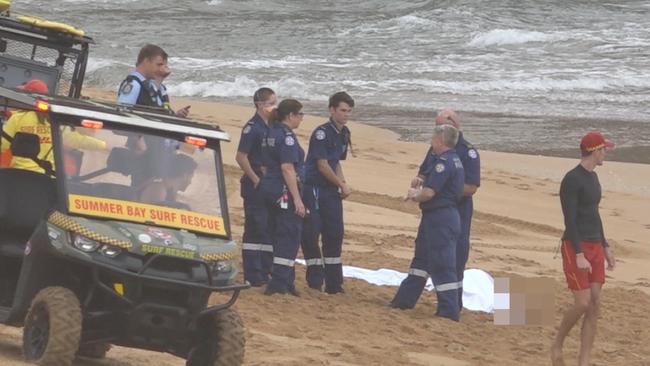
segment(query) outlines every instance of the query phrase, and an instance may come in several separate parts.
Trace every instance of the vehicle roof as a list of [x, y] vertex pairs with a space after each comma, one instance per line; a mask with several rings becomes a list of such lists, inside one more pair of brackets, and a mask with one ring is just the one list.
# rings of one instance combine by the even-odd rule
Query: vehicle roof
[[122, 125], [133, 127], [184, 134], [218, 140], [230, 141], [230, 136], [217, 126], [198, 122], [185, 118], [180, 118], [169, 114], [163, 109], [118, 104], [106, 101], [86, 99], [76, 99], [58, 96], [47, 96], [36, 94], [31, 94], [0, 87], [0, 107], [18, 109], [35, 110], [36, 101], [46, 101], [49, 105], [49, 113], [53, 114], [74, 116], [82, 118], [95, 119]]
[[56, 43], [65, 44], [94, 44], [94, 40], [90, 37], [84, 36], [79, 36], [67, 33], [23, 23], [13, 18], [4, 16], [0, 16], [0, 32], [6, 32], [29, 37], [41, 40], [45, 40]]

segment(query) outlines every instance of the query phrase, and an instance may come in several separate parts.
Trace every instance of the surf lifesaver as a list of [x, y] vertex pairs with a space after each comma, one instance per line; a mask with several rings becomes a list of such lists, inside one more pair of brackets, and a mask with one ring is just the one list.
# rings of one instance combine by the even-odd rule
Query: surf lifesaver
[[86, 34], [84, 31], [67, 24], [59, 22], [51, 21], [36, 17], [30, 16], [19, 16], [15, 19], [23, 23], [42, 28], [55, 30], [60, 32], [67, 33], [77, 36], [82, 37]]

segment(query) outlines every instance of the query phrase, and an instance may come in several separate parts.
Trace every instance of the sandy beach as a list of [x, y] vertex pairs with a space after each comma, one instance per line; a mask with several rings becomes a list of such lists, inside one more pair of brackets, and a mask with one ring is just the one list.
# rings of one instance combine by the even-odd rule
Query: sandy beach
[[[304, 280], [304, 267], [297, 267], [297, 285], [302, 297], [263, 296], [261, 288], [245, 291], [235, 305], [247, 328], [246, 365], [428, 365], [453, 366], [476, 365], [549, 365], [548, 349], [564, 309], [572, 299], [565, 285], [560, 259], [553, 256], [563, 229], [558, 192], [561, 179], [579, 160], [481, 151], [482, 183], [476, 197], [469, 268], [479, 268], [499, 277], [515, 274], [531, 277], [542, 276], [555, 279], [556, 320], [554, 327], [514, 326], [494, 326], [491, 314], [463, 312], [460, 323], [434, 318], [435, 294], [425, 294], [413, 311], [391, 310], [386, 305], [397, 289], [374, 286], [358, 280], [345, 280], [346, 294], [333, 296], [308, 290]], [[650, 234], [650, 183], [650, 165], [607, 162], [597, 170], [604, 191], [601, 209], [606, 234], [618, 260], [617, 270], [608, 273], [602, 299], [602, 310], [592, 365], [650, 366], [650, 319], [645, 312], [650, 306], [650, 250], [648, 246]], [[342, 166], [353, 193], [344, 204], [346, 227], [343, 258], [345, 264], [372, 269], [385, 268], [407, 271], [413, 252], [413, 244], [419, 219], [419, 210], [414, 203], [403, 202], [402, 198], [427, 148], [426, 144], [399, 141], [399, 136], [391, 131], [351, 122], [354, 154]], [[241, 127], [253, 112], [252, 108], [204, 101], [174, 98], [176, 107], [192, 104], [191, 117], [218, 125], [230, 134], [232, 142], [223, 146], [223, 160], [226, 164], [228, 195], [234, 239], [241, 242], [243, 214], [238, 182], [240, 174], [234, 159]], [[185, 362], [171, 355], [114, 347], [103, 361], [78, 360], [75, 365], [134, 366], [138, 365], [179, 366]], [[21, 329], [0, 326], [0, 364], [10, 366], [26, 365], [21, 356]], [[575, 328], [567, 340], [565, 350], [566, 364], [576, 364], [579, 331]], [[302, 145], [306, 148], [309, 134], [323, 119], [307, 116], [297, 132]], [[111, 93], [92, 91], [88, 95], [112, 99]], [[466, 136], [471, 140], [473, 131], [466, 131]]]

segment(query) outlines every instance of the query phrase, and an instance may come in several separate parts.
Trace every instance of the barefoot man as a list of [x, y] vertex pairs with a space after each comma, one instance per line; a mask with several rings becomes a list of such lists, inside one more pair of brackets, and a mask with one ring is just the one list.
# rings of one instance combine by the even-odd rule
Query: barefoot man
[[580, 145], [582, 157], [580, 164], [566, 174], [561, 184], [560, 197], [564, 216], [565, 228], [561, 247], [563, 262], [563, 267], [568, 285], [574, 296], [574, 304], [565, 312], [554, 342], [551, 348], [551, 357], [553, 366], [564, 365], [562, 353], [563, 342], [570, 331], [579, 320], [583, 318], [580, 339], [579, 366], [588, 366], [596, 332], [596, 328], [599, 311], [599, 299], [602, 286], [605, 281], [605, 260], [609, 271], [615, 268], [615, 258], [606, 240], [598, 208], [601, 197], [601, 187], [594, 169], [603, 164], [607, 148], [612, 148], [614, 144], [604, 139], [600, 132], [590, 132], [583, 137]]

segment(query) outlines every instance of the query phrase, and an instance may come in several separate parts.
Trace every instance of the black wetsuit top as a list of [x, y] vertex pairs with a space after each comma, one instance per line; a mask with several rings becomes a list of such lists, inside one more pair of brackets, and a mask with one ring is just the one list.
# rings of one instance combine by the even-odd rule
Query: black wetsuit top
[[606, 248], [608, 245], [604, 235], [602, 223], [599, 213], [599, 203], [601, 199], [601, 187], [596, 173], [587, 170], [581, 165], [579, 165], [567, 173], [561, 183], [560, 192], [560, 198], [564, 217], [565, 229], [562, 239], [570, 241], [576, 253], [583, 252], [578, 241], [600, 241]]

